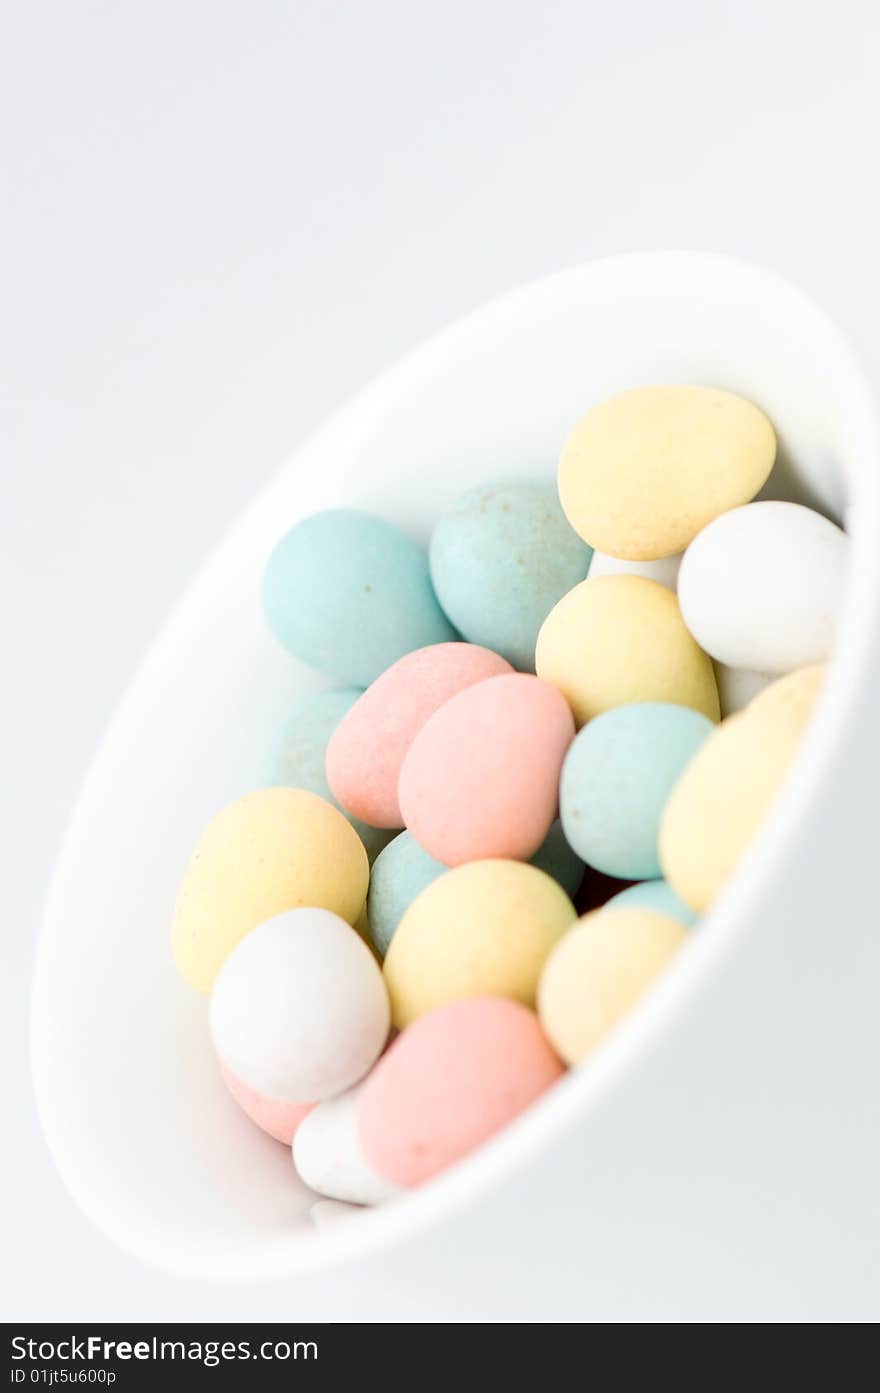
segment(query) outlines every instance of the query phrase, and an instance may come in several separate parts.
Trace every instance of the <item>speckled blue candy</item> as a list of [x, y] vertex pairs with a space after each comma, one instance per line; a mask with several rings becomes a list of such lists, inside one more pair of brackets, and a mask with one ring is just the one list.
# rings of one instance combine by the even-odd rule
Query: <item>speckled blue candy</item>
[[[383, 957], [405, 911], [420, 892], [449, 869], [425, 852], [406, 830], [394, 838], [377, 857], [373, 866], [367, 904], [371, 936], [378, 951]], [[561, 825], [557, 820], [530, 863], [544, 871], [560, 884], [569, 896], [573, 897], [583, 877], [583, 863], [566, 841]]]
[[297, 703], [287, 715], [272, 739], [263, 773], [262, 783], [266, 786], [278, 785], [309, 790], [337, 806], [360, 836], [371, 862], [393, 836], [392, 832], [372, 827], [346, 812], [332, 795], [325, 773], [325, 757], [327, 744], [333, 732], [362, 692], [358, 687], [347, 687], [319, 692]]
[[609, 710], [594, 718], [579, 732], [565, 759], [560, 784], [560, 811], [566, 838], [585, 861], [606, 874], [632, 880], [656, 879], [661, 876], [657, 842], [660, 820], [668, 796], [690, 759], [715, 727], [709, 719], [691, 709], [667, 703], [634, 703]]
[[698, 915], [685, 904], [664, 879], [644, 881], [629, 887], [611, 898], [605, 905], [605, 909], [640, 907], [655, 910], [678, 920], [686, 927], [692, 927], [697, 923]]
[[263, 583], [264, 608], [269, 626], [283, 645], [304, 662], [340, 682], [365, 687], [405, 654], [427, 645], [453, 640], [459, 637], [441, 609], [431, 583], [427, 557], [420, 547], [388, 522], [360, 510], [340, 509], [324, 511], [298, 523], [277, 545], [268, 562]]
[[512, 482], [474, 489], [463, 495], [443, 516], [434, 530], [430, 547], [431, 576], [442, 607], [465, 638], [495, 650], [521, 671], [534, 671], [535, 645], [541, 624], [560, 598], [586, 577], [592, 551], [575, 533], [562, 513], [554, 482]]

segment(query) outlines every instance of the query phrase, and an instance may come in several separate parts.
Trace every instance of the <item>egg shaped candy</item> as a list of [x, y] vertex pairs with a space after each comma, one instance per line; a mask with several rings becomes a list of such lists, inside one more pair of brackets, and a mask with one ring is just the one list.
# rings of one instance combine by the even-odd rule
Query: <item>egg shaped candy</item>
[[378, 1173], [397, 1186], [416, 1187], [440, 1173], [507, 1126], [561, 1077], [563, 1068], [546, 1039], [533, 1012], [511, 1001], [481, 998], [450, 1003], [421, 1018], [394, 1041], [362, 1087], [358, 1108], [359, 1134], [365, 1157]]
[[386, 829], [371, 825], [343, 808], [333, 794], [328, 781], [326, 770], [327, 747], [332, 735], [362, 694], [359, 688], [335, 688], [313, 694], [296, 703], [276, 732], [270, 748], [264, 773], [264, 783], [268, 786], [282, 786], [307, 789], [339, 807], [360, 837], [371, 862], [392, 836]]
[[779, 675], [829, 657], [844, 594], [849, 543], [845, 533], [817, 512], [792, 502], [766, 501], [731, 510], [707, 526], [692, 543], [683, 559], [679, 581], [679, 598], [684, 619], [699, 644], [716, 659], [731, 666]]
[[349, 813], [381, 828], [399, 829], [404, 825], [398, 799], [398, 785], [402, 763], [416, 735], [435, 711], [457, 693], [489, 677], [513, 672], [508, 662], [486, 648], [461, 642], [439, 644], [410, 653], [389, 668], [353, 703], [330, 738], [326, 753], [326, 775], [335, 796]]
[[715, 727], [706, 717], [686, 707], [660, 703], [640, 703], [617, 707], [598, 716], [579, 732], [564, 761], [560, 785], [560, 809], [565, 836], [584, 861], [608, 875], [635, 880], [657, 878], [660, 874], [658, 839], [660, 821], [667, 799], [684, 768]]
[[376, 961], [364, 942], [344, 920], [324, 909], [304, 908], [282, 913], [255, 928], [230, 954], [217, 976], [210, 1002], [210, 1029], [218, 1057], [246, 1086], [281, 1102], [321, 1101], [342, 1092], [365, 1076], [385, 1046], [390, 1024], [388, 996]]
[[588, 578], [592, 580], [605, 576], [630, 574], [653, 580], [675, 593], [677, 588], [677, 580], [682, 557], [682, 552], [655, 560], [635, 561], [614, 557], [602, 552], [594, 551], [590, 565]]
[[308, 1124], [299, 1127], [293, 1140], [293, 1161], [299, 1177], [309, 1188], [326, 1197], [360, 1205], [379, 1205], [393, 1198], [398, 1188], [376, 1172], [365, 1156], [360, 1139], [358, 1124], [358, 1101], [365, 1085], [361, 1084], [334, 1098], [321, 1102], [309, 1113]]
[[566, 701], [553, 686], [525, 673], [490, 678], [459, 693], [433, 714], [416, 736], [404, 760], [399, 781], [400, 806], [407, 829], [431, 856], [449, 866], [490, 857], [530, 858], [538, 850], [556, 816], [559, 773], [566, 750], [574, 735], [574, 724]]
[[[379, 953], [384, 956], [400, 921], [409, 906], [419, 893], [448, 870], [445, 865], [428, 855], [407, 831], [399, 834], [380, 855], [373, 866], [368, 897], [369, 922], [372, 939]], [[558, 820], [552, 826], [546, 838], [529, 863], [552, 877], [570, 898], [575, 894], [583, 878], [584, 865], [565, 839], [561, 824]]]
[[654, 560], [681, 552], [710, 520], [754, 497], [766, 481], [775, 460], [776, 440], [772, 424], [755, 405], [731, 393], [707, 387], [671, 385], [628, 389], [591, 409], [574, 428], [561, 453], [558, 481], [563, 510], [577, 533], [594, 548], [628, 560]]
[[700, 748], [673, 790], [662, 816], [660, 832], [660, 858], [665, 878], [682, 899], [699, 913], [708, 909], [742, 857], [771, 808], [787, 776], [812, 709], [816, 686], [808, 682], [798, 699], [778, 698], [775, 706], [771, 686], [743, 711], [725, 721]]
[[562, 599], [543, 624], [537, 644], [537, 675], [558, 688], [568, 702], [580, 726], [605, 711], [632, 702], [665, 702], [692, 708], [715, 722], [719, 717], [718, 693], [712, 664], [685, 626], [676, 597], [660, 583], [636, 575], [614, 575], [583, 582]]
[[557, 945], [543, 969], [538, 990], [538, 1011], [541, 1024], [556, 1052], [570, 1065], [584, 1060], [639, 1000], [687, 937], [687, 930], [678, 919], [641, 907], [598, 911], [583, 918]]
[[544, 872], [522, 863], [499, 859], [471, 863], [448, 872], [428, 885], [408, 907], [390, 943], [383, 969], [392, 1007], [393, 1024], [401, 1028], [440, 1005], [461, 998], [486, 995], [508, 997], [532, 1006], [541, 967], [553, 947], [577, 916], [568, 895]]
[[370, 871], [363, 843], [344, 816], [328, 802], [306, 790], [277, 787], [252, 792], [222, 810], [212, 821], [194, 852], [177, 897], [172, 924], [172, 948], [176, 963], [184, 979], [199, 991], [208, 992], [219, 969], [231, 951], [253, 928], [283, 911], [300, 906], [317, 906], [332, 911], [350, 923], [356, 921], [365, 901]]
[[801, 668], [771, 682], [754, 698], [749, 707], [750, 714], [767, 716], [788, 723], [799, 733], [812, 716], [827, 675], [827, 664], [821, 663]]
[[517, 669], [533, 672], [535, 643], [542, 621], [565, 592], [586, 577], [591, 551], [571, 528], [562, 511], [554, 483], [533, 481], [503, 483], [475, 488], [458, 499], [437, 524], [430, 543], [430, 572], [441, 606], [460, 632], [472, 643], [483, 644], [504, 656]]
[[610, 910], [642, 908], [652, 910], [677, 920], [689, 929], [697, 923], [697, 915], [676, 893], [664, 879], [654, 879], [640, 882], [624, 889], [605, 902], [603, 909]]
[[230, 1094], [245, 1115], [262, 1130], [279, 1142], [290, 1146], [300, 1124], [316, 1105], [309, 1103], [289, 1103], [270, 1098], [250, 1088], [234, 1075], [221, 1061], [221, 1074]]
[[426, 645], [448, 641], [457, 637], [434, 595], [425, 552], [390, 523], [365, 511], [333, 508], [301, 521], [279, 541], [269, 560], [264, 577], [263, 598], [267, 622], [279, 641], [302, 661], [342, 683], [365, 688], [404, 654]]

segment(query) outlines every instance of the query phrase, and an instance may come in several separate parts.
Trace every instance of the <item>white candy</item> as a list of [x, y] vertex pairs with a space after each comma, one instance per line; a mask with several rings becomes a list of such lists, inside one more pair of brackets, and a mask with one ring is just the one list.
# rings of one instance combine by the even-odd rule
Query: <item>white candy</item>
[[661, 559], [643, 561], [622, 559], [594, 550], [588, 573], [589, 579], [605, 576], [624, 574], [633, 574], [654, 580], [675, 592], [682, 556], [682, 552]]
[[293, 1160], [300, 1178], [313, 1190], [332, 1199], [363, 1205], [381, 1204], [401, 1192], [372, 1169], [362, 1151], [357, 1128], [357, 1102], [361, 1089], [355, 1088], [341, 1096], [322, 1103], [311, 1112], [298, 1127], [293, 1143]]
[[381, 972], [369, 949], [349, 924], [328, 910], [302, 907], [279, 915], [254, 928], [230, 954], [216, 978], [210, 1005], [210, 1026], [215, 1048], [222, 1062], [245, 1084], [270, 1098], [292, 1102], [312, 1102], [331, 1097], [352, 1086], [367, 1073], [385, 1045], [390, 1025], [389, 1001]]
[[772, 676], [749, 669], [731, 667], [723, 663], [715, 662], [715, 671], [722, 719], [745, 708], [755, 696], [774, 680]]
[[694, 638], [713, 658], [732, 667], [779, 674], [828, 659], [844, 590], [848, 547], [846, 534], [823, 516], [803, 506], [789, 502], [767, 501], [748, 504], [718, 516], [700, 532], [685, 552], [679, 576], [678, 595], [683, 617]]

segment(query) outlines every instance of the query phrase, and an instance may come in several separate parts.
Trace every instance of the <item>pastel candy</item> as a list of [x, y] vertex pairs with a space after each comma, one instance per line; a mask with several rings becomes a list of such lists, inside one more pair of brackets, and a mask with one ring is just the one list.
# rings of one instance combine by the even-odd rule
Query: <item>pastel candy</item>
[[366, 897], [369, 869], [364, 845], [345, 817], [333, 806], [310, 791], [278, 787], [253, 791], [221, 811], [208, 826], [192, 857], [177, 898], [172, 925], [172, 949], [180, 974], [196, 989], [207, 993], [227, 956], [253, 928], [285, 910], [301, 906], [316, 906], [330, 910], [352, 924], [360, 913]]
[[705, 387], [672, 385], [632, 388], [592, 408], [575, 427], [562, 450], [558, 481], [563, 510], [577, 533], [595, 549], [629, 560], [652, 560], [681, 552], [710, 520], [754, 497], [766, 481], [775, 460], [776, 440], [772, 424], [755, 405], [731, 393]]
[[661, 816], [670, 792], [687, 764], [715, 727], [706, 717], [685, 707], [661, 703], [638, 703], [615, 708], [596, 717], [580, 731], [565, 757], [560, 784], [560, 811], [566, 838], [586, 863], [621, 879], [649, 879], [659, 877], [658, 835]]
[[[403, 914], [419, 893], [448, 869], [422, 849], [408, 831], [399, 834], [379, 856], [373, 866], [368, 897], [369, 922], [373, 942], [381, 955], [385, 954]], [[583, 863], [566, 841], [561, 825], [557, 820], [551, 827], [546, 839], [532, 858], [530, 864], [547, 873], [572, 897], [576, 892], [583, 877]]]
[[605, 903], [604, 908], [608, 910], [639, 908], [651, 909], [678, 920], [686, 927], [693, 927], [697, 922], [697, 916], [694, 912], [663, 879], [653, 879], [634, 884], [619, 892]]
[[247, 1117], [270, 1136], [284, 1144], [291, 1146], [298, 1127], [315, 1105], [311, 1103], [292, 1103], [270, 1098], [249, 1087], [234, 1075], [221, 1061], [220, 1071], [229, 1093]]
[[505, 482], [476, 488], [461, 496], [441, 518], [430, 540], [430, 568], [435, 589], [444, 611], [467, 640], [494, 649], [520, 670], [534, 671], [535, 642], [542, 622], [559, 598], [586, 576], [591, 552], [566, 521], [552, 482]]
[[362, 1088], [358, 1113], [359, 1134], [365, 1155], [374, 1169], [398, 1186], [415, 1187], [446, 1170], [515, 1119], [561, 1077], [562, 1067], [542, 1032], [534, 1013], [511, 1001], [482, 998], [453, 1002], [419, 1019], [391, 1045]]
[[[767, 688], [745, 710], [723, 722], [702, 746], [677, 783], [664, 810], [660, 832], [660, 858], [665, 877], [683, 900], [699, 913], [708, 909], [738, 864], [770, 810], [794, 760], [804, 728], [808, 723], [821, 679], [821, 669], [809, 669], [805, 678], [794, 674]], [[781, 696], [773, 689], [788, 684]]]
[[566, 698], [580, 726], [606, 710], [632, 702], [666, 702], [692, 708], [716, 722], [719, 717], [718, 693], [712, 664], [685, 626], [675, 595], [658, 582], [633, 575], [615, 575], [587, 581], [571, 590], [550, 613], [540, 632], [537, 648], [537, 675], [556, 686]]
[[665, 965], [687, 938], [687, 930], [677, 918], [639, 907], [600, 910], [585, 917], [562, 939], [548, 959], [541, 976], [538, 992], [538, 1014], [546, 1035], [561, 1058], [571, 1065], [584, 1060], [643, 996]]
[[656, 581], [675, 593], [682, 556], [682, 552], [655, 560], [636, 561], [616, 557], [594, 550], [587, 578], [592, 580], [611, 575], [631, 574]]
[[307, 1122], [299, 1127], [293, 1140], [292, 1154], [296, 1171], [304, 1183], [319, 1194], [335, 1200], [362, 1205], [379, 1205], [393, 1198], [398, 1188], [376, 1172], [365, 1156], [359, 1134], [357, 1117], [358, 1103], [363, 1088], [362, 1084], [336, 1097], [320, 1103], [310, 1112]]
[[529, 858], [538, 850], [556, 816], [558, 780], [564, 754], [575, 732], [567, 702], [553, 686], [525, 673], [490, 678], [459, 693], [432, 715], [414, 739], [402, 766], [399, 785], [400, 806], [407, 829], [431, 856], [449, 866], [490, 857]]
[[216, 978], [210, 1004], [210, 1030], [217, 1055], [246, 1086], [278, 1101], [297, 1102], [305, 1097], [318, 1103], [351, 1087], [367, 1073], [385, 1046], [390, 1023], [388, 999], [381, 973], [370, 950], [347, 922], [324, 909], [304, 908], [281, 914], [256, 927], [230, 954]]
[[326, 776], [334, 795], [348, 813], [384, 829], [398, 829], [404, 825], [397, 794], [401, 767], [412, 742], [430, 716], [455, 694], [484, 679], [513, 671], [508, 663], [496, 654], [476, 645], [458, 642], [435, 645], [410, 653], [389, 668], [352, 704], [330, 737], [326, 753]]
[[401, 1028], [440, 1005], [466, 996], [505, 996], [532, 1006], [540, 970], [551, 949], [577, 917], [569, 897], [546, 873], [523, 863], [500, 859], [474, 862], [451, 870], [429, 884], [408, 907], [392, 939], [382, 968], [391, 1001], [393, 1023]]
[[283, 786], [307, 789], [339, 807], [360, 837], [371, 862], [390, 839], [390, 834], [384, 829], [370, 825], [342, 807], [334, 796], [327, 779], [326, 762], [327, 747], [332, 735], [362, 694], [360, 688], [331, 688], [312, 695], [297, 703], [286, 717], [274, 736], [266, 763], [264, 782], [267, 786]]
[[799, 733], [811, 717], [827, 676], [827, 663], [808, 665], [770, 683], [754, 698], [749, 708], [750, 714], [767, 716], [790, 723]]
[[845, 590], [849, 541], [842, 529], [811, 509], [789, 502], [766, 501], [735, 509], [712, 522], [692, 543], [683, 559], [679, 581], [679, 598], [684, 619], [697, 641], [713, 658], [732, 666], [778, 675], [829, 657]]
[[365, 688], [404, 654], [430, 644], [449, 641], [457, 637], [434, 595], [425, 552], [387, 521], [356, 509], [333, 509], [306, 518], [283, 537], [272, 552], [264, 577], [263, 598], [267, 622], [279, 641], [299, 659], [340, 682]]

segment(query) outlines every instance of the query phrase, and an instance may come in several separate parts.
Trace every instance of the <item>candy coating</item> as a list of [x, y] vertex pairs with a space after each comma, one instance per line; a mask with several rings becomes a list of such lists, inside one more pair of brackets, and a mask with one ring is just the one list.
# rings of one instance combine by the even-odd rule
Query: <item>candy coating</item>
[[604, 909], [584, 917], [557, 945], [543, 969], [538, 991], [538, 1014], [545, 1033], [558, 1054], [570, 1065], [584, 1060], [645, 993], [664, 966], [685, 940], [688, 932], [679, 920], [647, 908], [621, 908], [611, 911]]
[[686, 628], [675, 595], [658, 582], [633, 575], [614, 575], [586, 581], [569, 592], [550, 613], [540, 632], [537, 648], [537, 675], [558, 687], [569, 703], [579, 725], [612, 708], [632, 702], [668, 702], [692, 708], [716, 722], [719, 717], [718, 693], [712, 664]]
[[494, 649], [520, 670], [533, 671], [535, 643], [542, 621], [562, 595], [586, 576], [591, 552], [566, 521], [553, 482], [510, 482], [475, 488], [459, 498], [437, 523], [430, 544], [430, 569], [436, 592], [447, 615], [467, 640]]
[[698, 642], [714, 658], [729, 665], [777, 675], [829, 658], [845, 591], [849, 544], [844, 531], [812, 509], [788, 502], [764, 501], [737, 508], [716, 519], [695, 538], [683, 558], [679, 579], [679, 601], [686, 624]]
[[574, 428], [564, 446], [559, 465], [559, 491], [563, 509], [576, 532], [593, 547], [614, 556], [634, 560], [653, 560], [681, 552], [704, 526], [720, 514], [753, 498], [764, 484], [776, 459], [775, 431], [762, 411], [738, 395], [708, 387], [672, 385], [635, 388], [618, 394], [592, 408]]
[[264, 574], [263, 599], [267, 623], [281, 643], [302, 661], [342, 683], [365, 688], [401, 656], [417, 648], [454, 639], [457, 635], [438, 604], [430, 579], [427, 556], [417, 544], [384, 519], [356, 509], [343, 508], [324, 511], [301, 521], [277, 543]]
[[400, 806], [407, 829], [431, 856], [449, 866], [491, 857], [529, 858], [538, 850], [556, 816], [559, 773], [565, 752], [575, 733], [570, 707], [554, 686], [528, 674], [492, 677], [460, 692], [433, 714], [416, 736], [402, 765], [399, 786]]
[[587, 864], [620, 879], [652, 879], [659, 876], [658, 835], [661, 816], [669, 794], [690, 759], [715, 727], [706, 717], [686, 707], [654, 702], [628, 704], [600, 714], [580, 731], [565, 757], [560, 784], [560, 811], [566, 838]]
[[332, 734], [326, 749], [326, 776], [335, 797], [348, 813], [384, 829], [399, 829], [404, 825], [397, 793], [401, 767], [415, 737], [432, 714], [458, 692], [487, 678], [513, 672], [509, 663], [490, 650], [469, 643], [446, 643], [420, 649], [405, 656], [387, 670], [353, 703]]
[[227, 955], [253, 928], [282, 911], [300, 906], [320, 906], [353, 923], [360, 913], [366, 897], [369, 872], [366, 852], [360, 839], [342, 813], [320, 797], [306, 790], [277, 787], [253, 791], [221, 811], [208, 826], [192, 857], [177, 898], [172, 925], [172, 950], [181, 975], [196, 989], [207, 993]]
[[527, 864], [505, 860], [471, 862], [448, 872], [428, 885], [409, 906], [397, 928], [385, 959], [383, 970], [392, 1005], [393, 1023], [400, 1028], [448, 1001], [475, 996], [505, 996], [532, 1006], [540, 970], [549, 952], [577, 916], [568, 895], [545, 873]]
[[279, 1101], [296, 1102], [304, 1098], [319, 1102], [352, 1086], [367, 1073], [385, 1045], [390, 1024], [388, 998], [380, 971], [372, 953], [350, 925], [336, 915], [318, 908], [302, 908], [281, 914], [256, 927], [230, 954], [217, 976], [210, 1002], [210, 1029], [218, 1057], [248, 1087]]
[[359, 1134], [366, 1158], [379, 1173], [398, 1186], [414, 1187], [437, 1175], [498, 1132], [545, 1092], [563, 1074], [562, 1066], [545, 1037], [533, 1012], [511, 1001], [481, 998], [452, 1002], [415, 1022], [391, 1045], [363, 1086], [358, 1109]]

